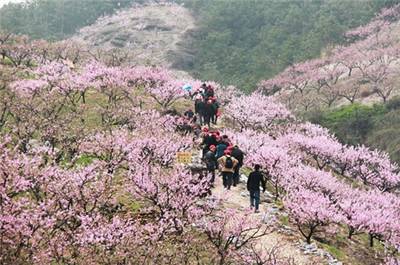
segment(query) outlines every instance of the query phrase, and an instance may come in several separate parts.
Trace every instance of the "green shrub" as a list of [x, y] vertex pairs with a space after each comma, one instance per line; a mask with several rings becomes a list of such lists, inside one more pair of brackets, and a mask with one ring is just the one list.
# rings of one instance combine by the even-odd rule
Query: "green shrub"
[[387, 101], [386, 106], [389, 110], [395, 110], [400, 108], [400, 96], [397, 96], [392, 98]]
[[331, 130], [342, 142], [355, 145], [360, 143], [364, 143], [368, 134], [373, 130], [375, 121], [384, 115], [387, 111], [384, 105], [375, 105], [371, 107], [369, 106], [358, 104], [351, 104], [353, 105], [348, 105], [335, 110], [326, 112], [320, 115], [316, 121], [323, 126], [331, 129]]

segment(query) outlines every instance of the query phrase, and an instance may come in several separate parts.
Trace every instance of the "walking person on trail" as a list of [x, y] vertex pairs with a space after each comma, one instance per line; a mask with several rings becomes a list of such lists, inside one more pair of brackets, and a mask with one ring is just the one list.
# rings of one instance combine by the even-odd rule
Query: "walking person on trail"
[[236, 144], [233, 148], [231, 155], [236, 159], [238, 160], [238, 163], [236, 167], [235, 166], [235, 170], [233, 178], [233, 184], [234, 188], [237, 184], [238, 185], [240, 178], [240, 169], [243, 165], [244, 155], [243, 151], [239, 149], [239, 148]]
[[255, 209], [255, 213], [259, 213], [260, 193], [260, 184], [262, 185], [263, 191], [264, 193], [266, 189], [266, 183], [264, 178], [263, 175], [260, 170], [261, 166], [257, 164], [256, 164], [253, 172], [251, 172], [248, 178], [247, 185], [247, 189], [250, 193], [250, 207]]
[[206, 83], [203, 83], [200, 88], [199, 92], [200, 92], [202, 96], [205, 96], [206, 94], [207, 87]]
[[203, 97], [199, 94], [195, 97], [195, 112], [198, 116], [198, 119], [200, 123], [200, 125], [203, 125], [204, 120], [203, 117], [204, 117], [205, 105]]
[[204, 108], [204, 124], [208, 126], [209, 128], [211, 125], [211, 118], [213, 117], [214, 113], [214, 108], [211, 100], [208, 100], [205, 105]]
[[218, 163], [215, 155], [216, 147], [215, 145], [211, 145], [204, 157], [204, 161], [205, 163], [209, 174], [211, 174], [211, 186], [215, 185], [214, 184], [215, 176], [215, 171], [217, 168]]
[[214, 90], [212, 86], [210, 85], [208, 85], [205, 90], [205, 95], [207, 98], [214, 97]]
[[215, 97], [213, 97], [211, 98], [212, 102], [213, 114], [211, 118], [212, 122], [214, 125], [217, 124], [218, 115], [219, 109], [219, 104]]
[[230, 190], [233, 180], [234, 169], [238, 163], [238, 162], [235, 158], [231, 156], [230, 152], [227, 150], [225, 150], [224, 155], [217, 160], [219, 165], [219, 168], [222, 174], [223, 180], [223, 185], [225, 189]]
[[203, 159], [205, 155], [209, 149], [210, 146], [214, 144], [214, 141], [212, 136], [207, 127], [203, 128], [202, 143], [202, 157]]
[[224, 155], [225, 150], [226, 150], [228, 145], [221, 139], [222, 138], [218, 136], [216, 139], [217, 139], [217, 143], [216, 148], [217, 148], [216, 153], [217, 160], [218, 159]]
[[217, 138], [219, 137], [218, 133], [219, 135], [218, 131], [213, 131], [215, 132], [211, 132], [211, 137], [212, 139], [211, 144], [217, 146], [218, 144]]

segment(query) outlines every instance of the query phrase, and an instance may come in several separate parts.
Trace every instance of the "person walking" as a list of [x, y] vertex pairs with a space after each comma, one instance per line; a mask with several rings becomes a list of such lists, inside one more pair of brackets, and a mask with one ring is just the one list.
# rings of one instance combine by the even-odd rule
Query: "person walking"
[[209, 127], [211, 127], [211, 119], [213, 115], [213, 105], [211, 100], [208, 100], [205, 105], [204, 108], [204, 116], [203, 114], [204, 120], [204, 124], [208, 126]]
[[208, 152], [209, 148], [213, 143], [213, 139], [210, 133], [209, 132], [208, 128], [204, 127], [206, 128], [203, 128], [203, 132], [202, 139], [203, 139], [201, 144], [202, 146], [202, 158], [204, 158], [205, 154]]
[[266, 183], [264, 178], [260, 170], [261, 166], [257, 164], [256, 164], [253, 172], [251, 172], [248, 178], [247, 185], [247, 189], [250, 193], [250, 206], [251, 208], [255, 207], [255, 213], [259, 213], [260, 193], [260, 183], [263, 189], [264, 193], [266, 188]]
[[200, 94], [196, 96], [195, 101], [195, 113], [198, 117], [198, 122], [199, 120], [201, 126], [202, 125], [204, 124], [204, 121], [205, 105], [203, 97]]
[[230, 152], [227, 150], [225, 150], [224, 155], [217, 160], [219, 167], [220, 170], [222, 174], [223, 180], [223, 185], [225, 189], [230, 190], [233, 180], [234, 169], [238, 163], [238, 162], [235, 158], [231, 156]]
[[239, 148], [236, 144], [233, 148], [231, 155], [236, 159], [238, 160], [238, 163], [236, 167], [235, 166], [235, 170], [233, 178], [233, 185], [235, 188], [237, 184], [238, 185], [240, 178], [240, 169], [243, 165], [244, 156], [244, 152], [241, 150]]
[[212, 99], [213, 114], [212, 117], [212, 122], [215, 126], [217, 124], [218, 114], [219, 108], [219, 104], [215, 97], [213, 98]]
[[216, 149], [216, 147], [215, 145], [211, 145], [209, 148], [209, 152], [208, 150], [204, 157], [204, 161], [205, 163], [209, 174], [211, 174], [211, 186], [215, 185], [214, 184], [215, 176], [215, 170], [217, 167], [217, 161], [215, 153]]
[[227, 144], [223, 141], [222, 141], [221, 137], [217, 136], [216, 138], [217, 142], [216, 149], [216, 155], [217, 159], [218, 159], [223, 156], [225, 151], [227, 148]]

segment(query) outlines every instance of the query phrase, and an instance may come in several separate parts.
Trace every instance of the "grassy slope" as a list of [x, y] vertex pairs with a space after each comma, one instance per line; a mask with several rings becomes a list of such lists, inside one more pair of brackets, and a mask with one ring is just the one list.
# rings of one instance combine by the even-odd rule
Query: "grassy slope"
[[400, 159], [400, 98], [393, 98], [386, 104], [377, 104], [370, 106], [359, 104], [348, 105], [335, 109], [305, 114], [305, 118], [321, 125], [327, 128], [337, 136], [342, 143], [355, 145], [360, 144], [364, 144], [373, 148], [387, 151], [393, 160], [399, 163]]

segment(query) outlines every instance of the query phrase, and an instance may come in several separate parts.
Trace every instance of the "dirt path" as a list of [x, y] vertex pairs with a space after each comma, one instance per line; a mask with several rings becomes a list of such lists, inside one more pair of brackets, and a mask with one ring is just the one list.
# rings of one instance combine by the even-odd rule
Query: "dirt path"
[[[295, 238], [290, 239], [288, 236], [281, 234], [277, 232], [274, 232], [259, 239], [261, 245], [267, 249], [272, 248], [279, 245], [279, 247], [285, 251], [279, 254], [287, 258], [293, 258], [296, 262], [296, 264], [322, 264], [324, 263], [322, 259], [317, 259], [316, 257], [303, 254], [298, 248], [295, 244]], [[249, 208], [249, 198], [248, 193], [245, 188], [245, 184], [241, 183], [236, 187], [232, 187], [231, 191], [224, 191], [222, 183], [222, 177], [216, 177], [216, 184], [213, 190], [213, 194], [218, 194], [227, 193], [226, 195], [227, 200], [224, 204], [226, 207], [238, 209], [245, 211]], [[263, 215], [271, 209], [273, 205], [265, 203], [265, 195], [261, 193], [261, 198], [260, 213], [254, 213], [254, 217], [257, 218], [262, 219]], [[243, 197], [245, 193], [247, 196]]]
[[[258, 239], [261, 246], [267, 249], [271, 249], [277, 246], [283, 251], [278, 254], [282, 257], [291, 258], [299, 265], [320, 264], [326, 264], [323, 258], [304, 254], [300, 250], [295, 244], [301, 239], [297, 236], [289, 236], [275, 231]], [[247, 211], [250, 205], [248, 193], [243, 178], [237, 187], [232, 187], [230, 191], [224, 190], [221, 176], [216, 176], [215, 187], [212, 191], [214, 195], [226, 195], [226, 201], [224, 202], [224, 206], [230, 208], [238, 209], [243, 211]], [[266, 213], [271, 211], [276, 206], [272, 203], [266, 203], [266, 195], [262, 193], [261, 194], [260, 213], [253, 213], [255, 219], [256, 218], [262, 220]], [[199, 161], [201, 154], [201, 152], [195, 154], [195, 160]]]

